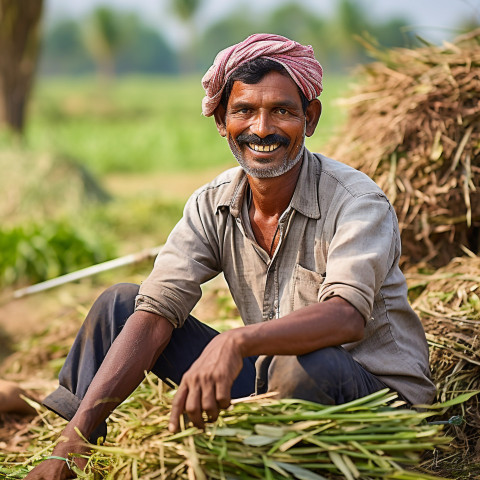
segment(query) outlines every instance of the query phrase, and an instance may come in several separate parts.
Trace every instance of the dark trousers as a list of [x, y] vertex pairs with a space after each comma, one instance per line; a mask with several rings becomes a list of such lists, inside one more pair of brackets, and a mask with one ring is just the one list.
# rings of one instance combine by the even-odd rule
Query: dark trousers
[[[249, 357], [244, 359], [243, 369], [233, 384], [231, 394], [232, 398], [239, 398], [269, 390], [279, 392], [279, 396], [286, 398], [300, 398], [326, 404], [344, 403], [374, 392], [385, 387], [381, 381], [361, 367], [342, 347], [330, 347], [299, 356]], [[113, 342], [134, 310], [134, 300], [139, 287], [133, 284], [118, 284], [106, 290], [94, 303], [81, 328], [59, 374], [59, 387], [43, 401], [44, 405], [69, 421], [77, 410], [88, 388]], [[218, 332], [189, 315], [182, 328], [174, 329], [169, 343], [152, 368], [152, 372], [167, 383], [179, 385], [183, 375], [200, 355], [205, 347]], [[106, 435], [106, 424], [102, 423], [89, 439], [95, 443], [98, 437]]]

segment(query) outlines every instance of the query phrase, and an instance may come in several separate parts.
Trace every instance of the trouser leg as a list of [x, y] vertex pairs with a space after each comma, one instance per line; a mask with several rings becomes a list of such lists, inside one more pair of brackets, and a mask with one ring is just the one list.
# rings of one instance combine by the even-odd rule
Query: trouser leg
[[257, 365], [257, 372], [260, 377], [257, 381], [257, 386], [262, 380], [262, 371], [264, 388], [268, 386], [268, 391], [277, 391], [280, 398], [297, 398], [312, 401], [323, 404], [342, 404], [375, 392], [387, 386], [357, 363], [347, 351], [341, 347], [328, 347], [304, 355], [293, 356], [258, 357]]
[[[81, 328], [59, 374], [60, 387], [43, 401], [44, 405], [69, 421], [75, 414], [88, 388], [113, 342], [134, 310], [134, 299], [138, 292], [138, 285], [128, 284], [118, 284], [106, 290], [94, 303]], [[181, 329], [174, 329], [171, 340], [151, 370], [162, 379], [179, 384], [183, 375], [209, 342], [218, 332], [190, 316]], [[232, 387], [232, 398], [250, 395], [254, 390], [254, 382], [255, 374], [254, 359], [246, 358], [244, 362], [244, 368]], [[94, 444], [99, 436], [106, 436], [106, 424], [102, 423], [91, 435], [90, 439]]]
[[[75, 414], [92, 381], [111, 345], [121, 331], [129, 316], [133, 313], [135, 296], [138, 292], [138, 286], [131, 284], [120, 284], [109, 288], [102, 293], [93, 304], [68, 354], [65, 362], [59, 374], [59, 388], [44, 399], [43, 404], [48, 408], [67, 420], [71, 420]], [[98, 437], [106, 437], [106, 425], [103, 421], [90, 437], [91, 443], [96, 443]]]
[[[160, 356], [151, 371], [168, 384], [179, 385], [183, 375], [200, 355], [208, 343], [220, 333], [191, 316], [189, 316], [182, 327], [173, 331], [172, 337], [168, 345]], [[239, 375], [235, 380], [232, 386], [231, 393], [231, 398], [239, 398], [251, 395], [255, 390], [255, 363], [256, 357], [246, 357], [243, 362], [243, 367]]]

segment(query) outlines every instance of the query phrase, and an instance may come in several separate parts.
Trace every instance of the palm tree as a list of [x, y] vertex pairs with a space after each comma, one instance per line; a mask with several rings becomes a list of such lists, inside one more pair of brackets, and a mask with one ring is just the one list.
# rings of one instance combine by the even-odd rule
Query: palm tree
[[181, 54], [181, 66], [183, 73], [188, 73], [195, 69], [195, 62], [192, 51], [197, 35], [195, 21], [195, 17], [201, 5], [202, 0], [171, 0], [171, 10], [184, 25], [187, 31], [188, 37], [187, 43]]
[[124, 30], [120, 24], [119, 18], [115, 11], [108, 7], [100, 6], [94, 10], [84, 25], [82, 35], [85, 46], [90, 53], [94, 61], [101, 76], [105, 79], [111, 79], [115, 74], [115, 57], [124, 40]]

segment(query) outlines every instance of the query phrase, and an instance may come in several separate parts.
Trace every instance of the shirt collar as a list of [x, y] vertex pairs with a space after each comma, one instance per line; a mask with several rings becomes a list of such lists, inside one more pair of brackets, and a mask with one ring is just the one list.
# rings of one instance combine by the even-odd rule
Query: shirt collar
[[320, 213], [318, 189], [319, 179], [321, 172], [321, 165], [319, 159], [315, 156], [305, 147], [303, 162], [295, 190], [290, 203], [290, 206], [302, 214], [313, 219], [319, 219], [321, 215]]
[[[319, 179], [321, 172], [321, 165], [319, 159], [305, 148], [302, 166], [291, 202], [290, 207], [296, 210], [300, 213], [308, 217], [315, 219], [320, 218], [320, 213], [318, 189]], [[242, 168], [238, 167], [237, 171], [219, 199], [217, 206], [217, 211], [222, 207], [229, 207], [231, 214], [235, 217], [239, 217], [241, 211], [245, 193], [248, 185], [248, 180]]]

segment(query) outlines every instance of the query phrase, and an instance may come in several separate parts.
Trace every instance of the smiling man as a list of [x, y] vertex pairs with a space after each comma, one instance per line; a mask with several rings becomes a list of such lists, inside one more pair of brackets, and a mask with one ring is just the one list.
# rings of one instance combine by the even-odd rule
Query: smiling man
[[[427, 342], [420, 323], [407, 301], [405, 280], [398, 267], [400, 240], [395, 213], [382, 191], [363, 173], [304, 148], [305, 137], [314, 134], [321, 112], [322, 69], [311, 48], [277, 35], [257, 34], [219, 53], [203, 80], [206, 96], [202, 104], [204, 116], [214, 116], [219, 135], [225, 137], [240, 167], [229, 170], [193, 194], [186, 205], [183, 218], [173, 230], [149, 277], [141, 285], [121, 284], [108, 289], [93, 305], [60, 373], [60, 386], [43, 403], [70, 421], [52, 455], [29, 474], [28, 479], [56, 479], [69, 477], [69, 454], [88, 451], [88, 446], [79, 440], [75, 427], [93, 442], [106, 434], [105, 418], [140, 384], [145, 370], [151, 370], [164, 380], [179, 385], [173, 404], [169, 429], [175, 431], [184, 412], [197, 427], [214, 420], [231, 399], [268, 391], [327, 404], [344, 403], [389, 386], [411, 404], [431, 402], [435, 391], [429, 373]], [[200, 285], [222, 271], [245, 325], [220, 334], [189, 315], [201, 295]], [[81, 468], [86, 460], [75, 459]]]

